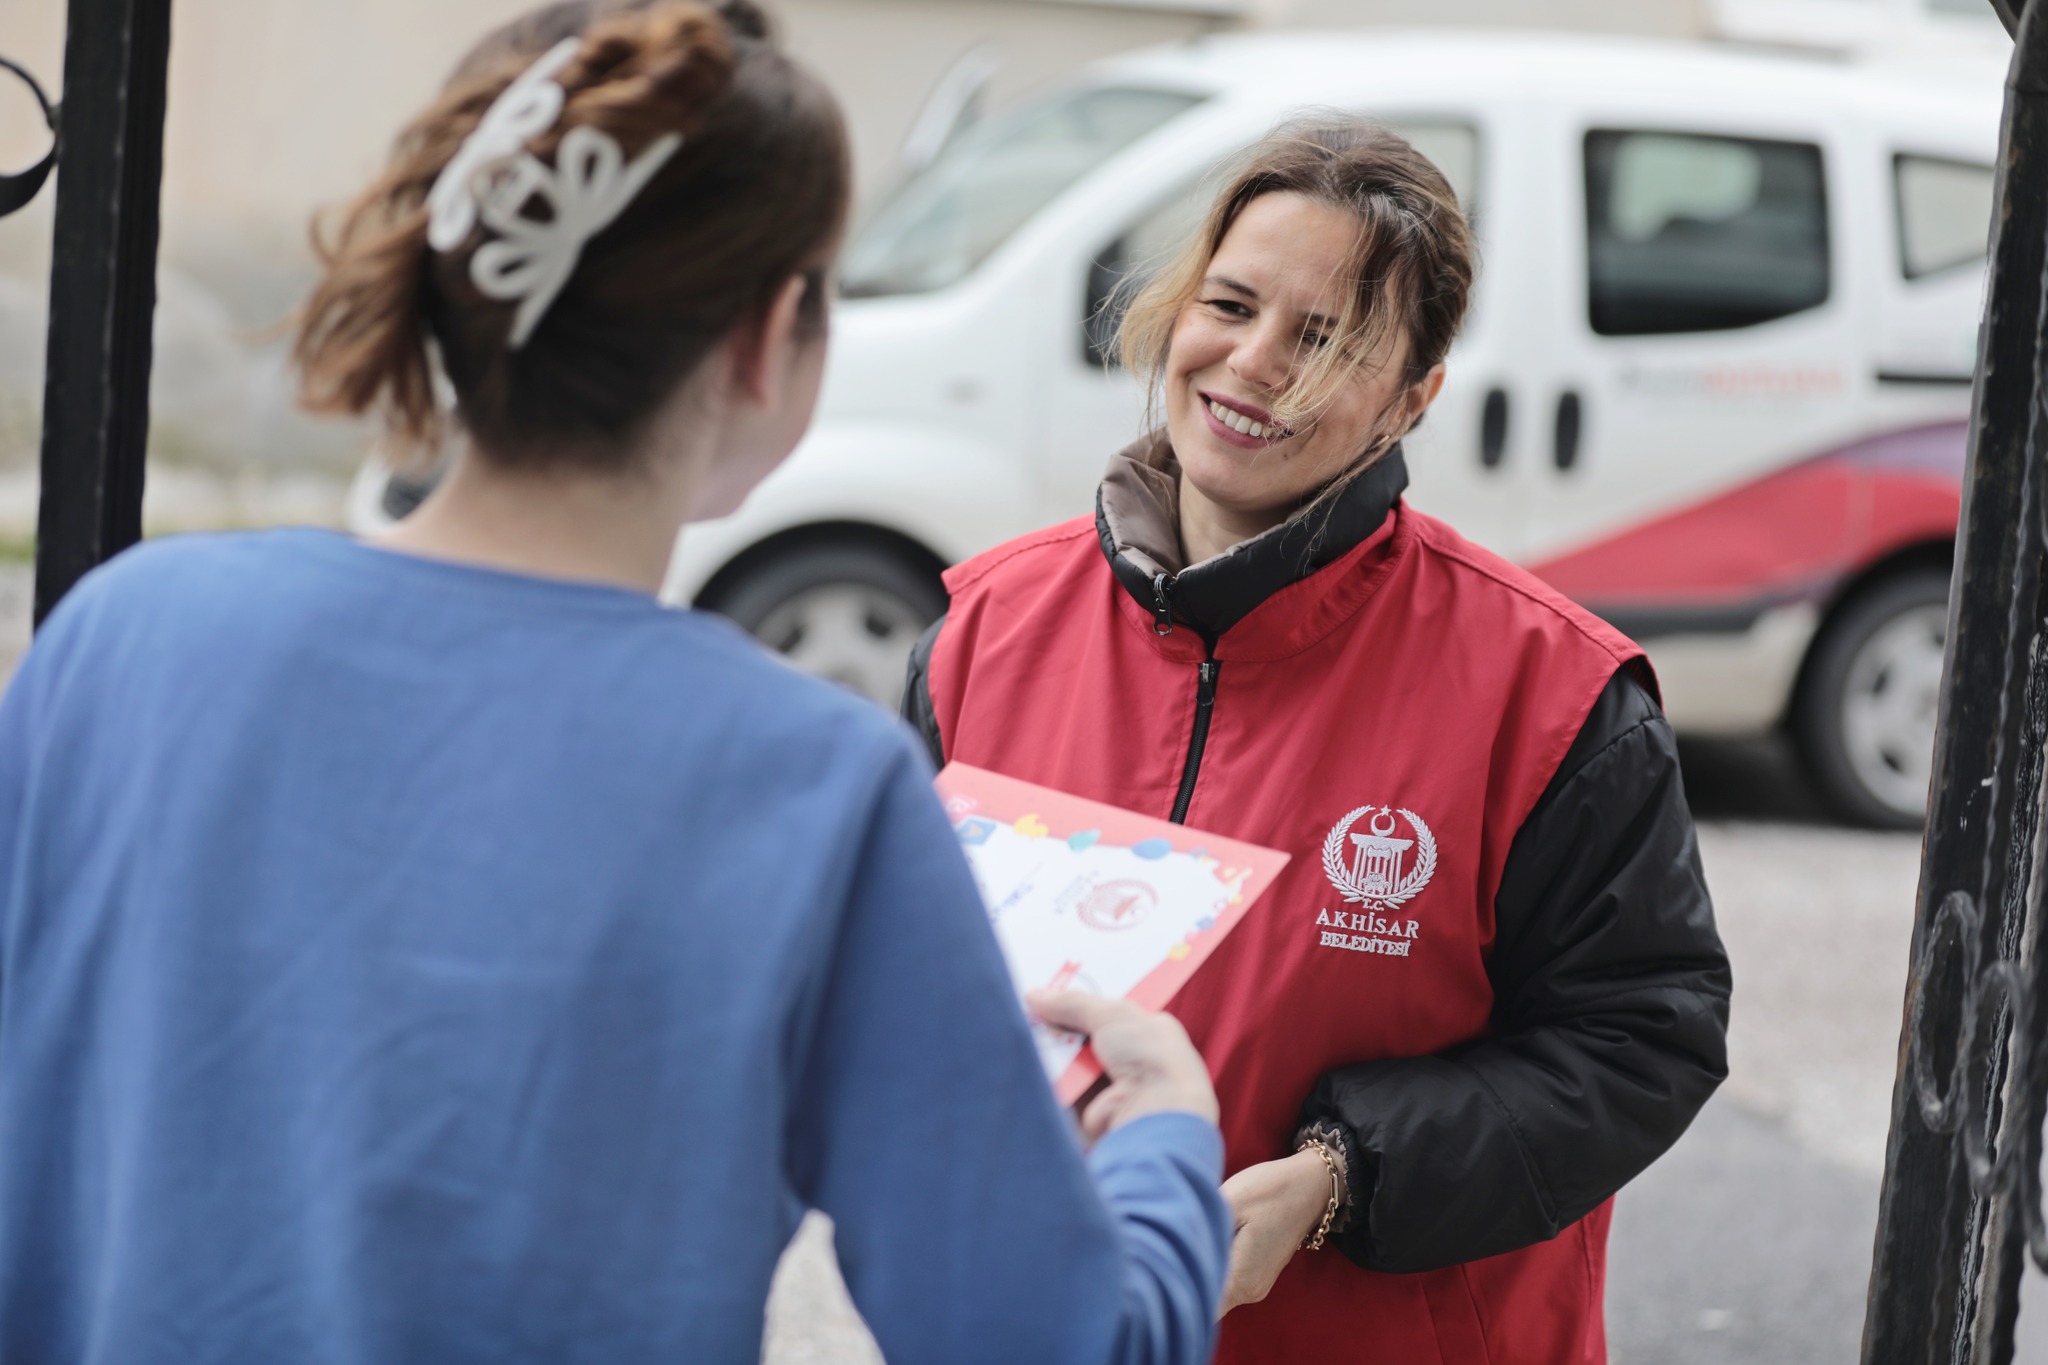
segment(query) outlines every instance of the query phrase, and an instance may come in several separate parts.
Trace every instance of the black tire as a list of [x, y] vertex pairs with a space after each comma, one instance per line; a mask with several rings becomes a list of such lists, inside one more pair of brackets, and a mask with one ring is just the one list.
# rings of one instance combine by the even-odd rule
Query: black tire
[[1840, 606], [1826, 622], [1813, 647], [1791, 717], [1793, 737], [1810, 778], [1827, 804], [1844, 820], [1874, 828], [1913, 829], [1925, 823], [1925, 771], [1931, 766], [1935, 695], [1938, 689], [1940, 645], [1945, 638], [1949, 574], [1932, 567], [1902, 571], [1868, 586]]
[[946, 609], [947, 597], [935, 566], [882, 543], [857, 540], [820, 540], [764, 552], [739, 566], [702, 598], [701, 605], [728, 616], [767, 646], [809, 671], [838, 682], [892, 709], [898, 705], [911, 645]]

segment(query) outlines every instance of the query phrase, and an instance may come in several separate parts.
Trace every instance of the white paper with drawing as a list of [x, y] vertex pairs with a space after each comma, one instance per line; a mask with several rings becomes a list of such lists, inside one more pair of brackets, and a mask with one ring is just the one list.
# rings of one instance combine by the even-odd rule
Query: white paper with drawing
[[[977, 879], [1017, 989], [1072, 987], [1161, 1009], [1288, 861], [1286, 855], [954, 763], [941, 772], [937, 784]], [[1071, 1103], [1100, 1073], [1077, 1039], [1041, 1026], [1036, 1029], [1042, 1058], [1061, 1098]]]

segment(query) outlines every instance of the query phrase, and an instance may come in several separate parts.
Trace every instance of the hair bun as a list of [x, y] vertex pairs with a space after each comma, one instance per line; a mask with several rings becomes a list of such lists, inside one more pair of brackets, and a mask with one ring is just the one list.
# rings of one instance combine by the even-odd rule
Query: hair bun
[[770, 41], [773, 36], [773, 30], [766, 14], [754, 0], [715, 0], [711, 7], [725, 20], [729, 29], [738, 37], [760, 41]]
[[[845, 128], [830, 91], [779, 50], [755, 0], [553, 0], [495, 30], [464, 58], [442, 92], [400, 135], [388, 166], [327, 231], [315, 222], [322, 277], [301, 313], [294, 353], [308, 407], [353, 415], [381, 409], [400, 448], [430, 449], [446, 428], [436, 377], [444, 379], [461, 427], [487, 459], [537, 467], [558, 461], [623, 468], [652, 412], [734, 327], [794, 276], [806, 277], [800, 321], [821, 329], [825, 295], [816, 280], [844, 223], [852, 184]], [[503, 300], [480, 292], [473, 270], [481, 232], [456, 251], [435, 251], [428, 237], [428, 194], [497, 99], [543, 54], [573, 38], [573, 56], [551, 75], [565, 102], [549, 130], [528, 138], [525, 150], [547, 163], [574, 128], [599, 129], [634, 159], [659, 138], [680, 133], [688, 144], [660, 164], [622, 213], [584, 243], [530, 345], [508, 344], [515, 316]]]
[[692, 132], [705, 108], [727, 88], [734, 70], [733, 27], [719, 8], [684, 0], [614, 11], [594, 21], [585, 32], [581, 50], [557, 78], [569, 95], [562, 129], [579, 124], [596, 126], [623, 138], [629, 150], [664, 131]]

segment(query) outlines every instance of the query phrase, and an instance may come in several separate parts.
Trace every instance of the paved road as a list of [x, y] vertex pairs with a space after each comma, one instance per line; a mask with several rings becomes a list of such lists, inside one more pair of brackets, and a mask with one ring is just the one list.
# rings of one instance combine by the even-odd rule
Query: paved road
[[[1700, 819], [1703, 857], [1737, 978], [1729, 1084], [1678, 1147], [1625, 1193], [1618, 1204], [1609, 1315], [1616, 1365], [1654, 1361], [1682, 1365], [1854, 1362], [1858, 1351], [1899, 1035], [1920, 837], [1845, 830], [1825, 823], [1782, 749], [1770, 744], [1686, 746], [1688, 790]], [[2024, 1299], [2015, 1359], [2023, 1365], [2048, 1365], [2048, 1280], [2032, 1277]]]

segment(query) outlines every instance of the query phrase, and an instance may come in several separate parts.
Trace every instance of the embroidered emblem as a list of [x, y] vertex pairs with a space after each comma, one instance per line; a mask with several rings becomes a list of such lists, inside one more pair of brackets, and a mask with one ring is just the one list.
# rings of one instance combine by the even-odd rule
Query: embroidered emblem
[[[1377, 910], [1398, 908], [1425, 889], [1437, 866], [1437, 845], [1426, 823], [1410, 809], [1366, 806], [1351, 811], [1331, 829], [1322, 850], [1326, 877], [1345, 900]], [[1396, 814], [1408, 823], [1413, 839], [1394, 837], [1398, 829]], [[1351, 829], [1361, 818], [1370, 815], [1367, 834], [1351, 834]], [[1351, 853], [1348, 862], [1344, 856], [1348, 837]]]

